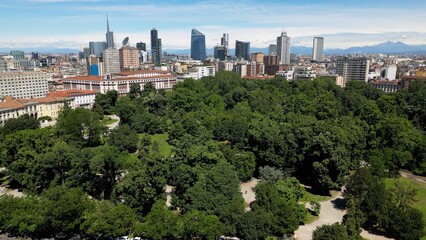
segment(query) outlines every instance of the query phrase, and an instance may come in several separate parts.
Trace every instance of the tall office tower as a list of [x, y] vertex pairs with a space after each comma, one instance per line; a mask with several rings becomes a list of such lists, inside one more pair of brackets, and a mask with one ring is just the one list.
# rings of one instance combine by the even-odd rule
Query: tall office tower
[[110, 32], [109, 24], [108, 15], [107, 16], [107, 25], [106, 42], [106, 48], [113, 48], [115, 47], [114, 40], [114, 34], [111, 30]]
[[336, 67], [336, 74], [343, 77], [344, 82], [350, 81], [352, 80], [368, 82], [368, 74], [369, 70], [370, 60], [369, 60], [365, 58], [353, 58], [343, 57], [338, 59], [337, 58]]
[[10, 55], [12, 55], [13, 59], [16, 60], [25, 60], [25, 58], [24, 51], [16, 50], [12, 50], [11, 52], [10, 50]]
[[319, 62], [323, 62], [324, 41], [324, 38], [322, 37], [314, 37], [313, 42], [313, 48], [312, 57], [312, 61]]
[[223, 37], [221, 39], [221, 45], [226, 47], [227, 49], [229, 46], [229, 34], [225, 33], [223, 33]]
[[225, 46], [221, 45], [217, 46], [215, 46], [214, 49], [214, 58], [223, 61], [226, 59], [227, 53], [227, 48]]
[[286, 32], [283, 31], [280, 36], [277, 37], [277, 53], [279, 64], [283, 64], [287, 65], [290, 64], [290, 37], [288, 37]]
[[90, 55], [94, 55], [99, 58], [99, 57], [103, 57], [102, 56], [103, 51], [106, 49], [106, 42], [89, 42], [89, 47]]
[[206, 50], [205, 39], [205, 35], [203, 34], [199, 31], [195, 29], [192, 29], [191, 32], [191, 58], [194, 60], [199, 60], [203, 62], [206, 60]]
[[39, 59], [39, 55], [38, 52], [32, 52], [32, 58], [30, 59], [37, 60]]
[[119, 49], [120, 66], [121, 70], [136, 70], [138, 69], [140, 64], [139, 59], [139, 51], [137, 48], [128, 46], [123, 46], [123, 47]]
[[152, 62], [155, 64], [159, 64], [161, 63], [162, 53], [161, 39], [158, 38], [158, 32], [155, 28], [151, 30], [151, 48]]
[[0, 96], [11, 96], [17, 98], [41, 98], [46, 97], [48, 91], [48, 87], [47, 74], [43, 72], [6, 72], [4, 73], [0, 72]]
[[136, 43], [136, 48], [141, 51], [146, 51], [146, 43], [141, 42], [137, 42], [139, 43]]
[[238, 41], [237, 39], [235, 47], [235, 54], [237, 58], [242, 58], [245, 60], [250, 60], [250, 42], [246, 42]]
[[275, 44], [270, 44], [268, 48], [268, 55], [272, 56], [276, 56], [277, 54], [277, 45]]
[[103, 74], [103, 63], [101, 62], [101, 58], [100, 58], [95, 55], [91, 55], [86, 58], [87, 72], [89, 76], [102, 76]]
[[120, 72], [120, 59], [119, 50], [115, 48], [108, 48], [104, 50], [103, 55], [104, 70], [105, 74], [118, 73]]

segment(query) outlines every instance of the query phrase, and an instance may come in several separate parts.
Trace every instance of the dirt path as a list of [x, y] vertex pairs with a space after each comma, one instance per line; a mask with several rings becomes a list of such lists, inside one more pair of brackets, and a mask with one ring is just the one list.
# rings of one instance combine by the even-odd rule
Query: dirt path
[[259, 181], [258, 179], [254, 178], [253, 177], [250, 181], [241, 183], [240, 186], [240, 190], [242, 194], [247, 207], [245, 209], [246, 211], [250, 211], [250, 209], [249, 205], [254, 201], [255, 201], [255, 192], [254, 190], [257, 185]]
[[373, 233], [367, 231], [363, 229], [362, 230], [362, 231], [360, 235], [365, 239], [370, 240], [395, 240], [392, 238], [388, 238], [383, 236], [377, 235]]
[[320, 202], [321, 206], [320, 214], [318, 219], [311, 223], [306, 225], [300, 226], [298, 230], [295, 231], [295, 235], [297, 240], [311, 240], [313, 231], [318, 227], [325, 224], [332, 224], [336, 222], [341, 222], [343, 217], [346, 212], [344, 209], [344, 201], [342, 196], [342, 192], [339, 192], [338, 195], [331, 199], [331, 200]]
[[400, 171], [400, 173], [402, 177], [414, 180], [420, 182], [424, 184], [426, 184], [426, 177], [412, 174], [413, 173], [402, 171]]

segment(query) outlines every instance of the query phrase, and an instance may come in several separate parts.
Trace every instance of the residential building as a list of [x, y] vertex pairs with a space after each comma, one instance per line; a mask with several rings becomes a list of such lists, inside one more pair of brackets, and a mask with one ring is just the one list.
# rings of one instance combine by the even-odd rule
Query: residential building
[[279, 64], [289, 65], [290, 63], [290, 38], [285, 31], [283, 31], [280, 36], [277, 37], [277, 52], [278, 60]]
[[89, 42], [89, 47], [90, 55], [95, 55], [97, 57], [102, 57], [102, 54], [104, 50], [105, 50], [107, 45], [106, 42]]
[[162, 46], [161, 39], [158, 38], [158, 32], [155, 28], [151, 30], [151, 53], [152, 63], [156, 64], [160, 64], [161, 63], [162, 53]]
[[182, 82], [185, 80], [183, 79], [191, 78], [197, 80], [201, 79], [203, 77], [210, 77], [208, 76], [214, 77], [215, 75], [216, 70], [214, 66], [198, 66], [187, 70], [189, 71], [188, 72], [184, 74], [179, 74], [177, 77], [177, 82]]
[[106, 47], [104, 48], [113, 48], [115, 47], [114, 38], [114, 34], [111, 30], [110, 32], [109, 24], [108, 15], [107, 16], [107, 25], [106, 42]]
[[316, 62], [323, 62], [324, 48], [324, 38], [322, 37], [314, 37], [313, 41], [313, 45], [312, 60]]
[[177, 78], [168, 71], [146, 70], [140, 70], [134, 71], [121, 72], [113, 75], [101, 76], [85, 76], [71, 77], [63, 79], [62, 80], [65, 90], [91, 90], [100, 93], [105, 93], [111, 90], [116, 90], [121, 95], [129, 93], [131, 84], [136, 83], [140, 84], [141, 88], [148, 83], [152, 83], [156, 89], [160, 89], [171, 90], [176, 83]]
[[0, 74], [0, 96], [11, 96], [15, 98], [41, 98], [45, 97], [48, 92], [48, 84], [47, 77], [46, 73], [42, 72], [5, 72]]
[[115, 48], [108, 48], [104, 50], [103, 55], [104, 70], [105, 74], [118, 73], [120, 72], [120, 57], [119, 50]]
[[235, 54], [237, 58], [242, 58], [247, 61], [250, 60], [250, 42], [246, 42], [240, 41], [237, 40], [235, 46]]
[[368, 76], [369, 70], [370, 60], [369, 60], [365, 58], [354, 58], [342, 57], [337, 59], [336, 66], [336, 74], [337, 74], [343, 77], [345, 82], [351, 81], [353, 80], [358, 81], [362, 81], [367, 82], [368, 80]]
[[139, 59], [139, 51], [137, 48], [128, 46], [123, 46], [123, 47], [119, 49], [120, 67], [121, 70], [136, 70], [138, 69], [140, 64]]
[[417, 74], [417, 72], [415, 76], [402, 76], [400, 81], [401, 89], [405, 89], [406, 90], [408, 89], [411, 82], [416, 81], [421, 81], [426, 84], [426, 76], [422, 76], [421, 74]]
[[191, 32], [191, 58], [194, 60], [198, 60], [204, 62], [206, 59], [206, 50], [205, 39], [205, 35], [203, 34], [199, 31], [195, 29], [192, 29]]
[[259, 63], [263, 63], [264, 59], [264, 53], [260, 52], [256, 52], [258, 53], [252, 53], [251, 56], [251, 61], [252, 61]]

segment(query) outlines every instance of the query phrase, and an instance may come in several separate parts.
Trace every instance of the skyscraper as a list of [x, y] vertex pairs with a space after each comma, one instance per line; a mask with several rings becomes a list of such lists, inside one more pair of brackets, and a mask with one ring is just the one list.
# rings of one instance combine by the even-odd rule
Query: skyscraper
[[11, 52], [10, 50], [10, 55], [12, 55], [13, 59], [16, 60], [25, 60], [25, 56], [24, 51], [16, 50], [12, 50]]
[[146, 43], [141, 42], [137, 42], [139, 43], [136, 43], [136, 48], [141, 51], [146, 51]]
[[219, 45], [220, 46], [215, 46], [214, 49], [214, 58], [223, 61], [226, 59], [227, 53], [227, 48], [225, 46]]
[[223, 37], [221, 39], [221, 45], [226, 47], [227, 49], [229, 46], [229, 34], [225, 33], [223, 33]]
[[279, 64], [283, 64], [287, 65], [290, 64], [290, 37], [288, 37], [286, 32], [283, 31], [280, 36], [277, 37], [277, 53]]
[[245, 60], [250, 60], [250, 42], [245, 42], [236, 40], [235, 49], [235, 54], [237, 58], [242, 58]]
[[275, 44], [270, 44], [268, 48], [268, 55], [272, 56], [276, 56], [277, 54], [277, 45]]
[[155, 64], [160, 64], [161, 62], [162, 52], [161, 39], [158, 38], [158, 32], [155, 28], [151, 30], [151, 48], [152, 62]]
[[312, 60], [316, 62], [323, 62], [323, 58], [324, 42], [324, 38], [322, 37], [314, 37], [313, 41], [313, 45]]
[[120, 71], [120, 59], [119, 50], [115, 48], [108, 48], [104, 50], [103, 55], [104, 70], [106, 74], [117, 73], [121, 72]]
[[89, 42], [89, 46], [90, 54], [92, 55], [96, 55], [96, 57], [102, 57], [102, 54], [103, 52], [106, 48], [106, 42]]
[[191, 58], [194, 60], [199, 60], [204, 62], [206, 59], [206, 52], [205, 39], [205, 35], [203, 34], [199, 31], [195, 29], [192, 29], [191, 32]]
[[115, 47], [114, 40], [114, 34], [111, 30], [110, 32], [109, 24], [108, 15], [107, 16], [107, 25], [106, 42], [106, 48], [113, 48]]

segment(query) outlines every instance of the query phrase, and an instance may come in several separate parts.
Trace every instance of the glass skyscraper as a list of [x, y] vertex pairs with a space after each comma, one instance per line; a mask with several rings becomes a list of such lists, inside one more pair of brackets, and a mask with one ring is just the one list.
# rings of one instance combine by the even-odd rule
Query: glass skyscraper
[[158, 32], [155, 28], [151, 30], [151, 48], [152, 62], [155, 64], [160, 64], [161, 62], [162, 52], [162, 48], [161, 39], [158, 38]]
[[206, 61], [206, 50], [205, 39], [205, 35], [195, 29], [192, 29], [191, 34], [191, 58], [194, 60]]
[[314, 37], [313, 42], [313, 47], [312, 60], [316, 62], [323, 62], [324, 42], [324, 38], [322, 37]]
[[89, 46], [90, 52], [91, 55], [95, 55], [97, 57], [102, 57], [103, 52], [106, 48], [106, 42], [89, 42]]
[[107, 25], [106, 42], [106, 48], [113, 48], [115, 47], [114, 40], [114, 35], [112, 31], [110, 31], [109, 24], [108, 15], [107, 17]]
[[237, 58], [242, 58], [245, 60], [250, 60], [250, 42], [246, 42], [238, 41], [237, 39], [235, 46], [235, 54]]

